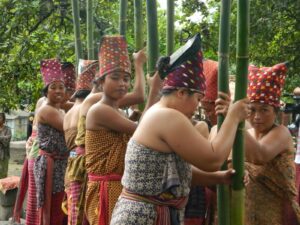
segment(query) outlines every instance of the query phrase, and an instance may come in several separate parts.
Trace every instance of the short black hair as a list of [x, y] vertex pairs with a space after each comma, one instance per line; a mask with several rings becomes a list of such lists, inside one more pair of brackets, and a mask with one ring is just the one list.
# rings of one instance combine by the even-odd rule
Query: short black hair
[[42, 90], [42, 95], [45, 97], [47, 97], [48, 89], [49, 85], [46, 85]]
[[75, 98], [84, 99], [85, 98], [90, 94], [91, 90], [80, 90], [76, 91], [76, 92], [74, 96]]
[[[162, 95], [165, 96], [169, 95], [180, 89], [181, 88], [171, 88], [167, 89], [162, 89], [161, 92]], [[196, 94], [196, 92], [186, 88], [183, 88], [188, 94], [190, 96], [194, 94], [195, 92]]]

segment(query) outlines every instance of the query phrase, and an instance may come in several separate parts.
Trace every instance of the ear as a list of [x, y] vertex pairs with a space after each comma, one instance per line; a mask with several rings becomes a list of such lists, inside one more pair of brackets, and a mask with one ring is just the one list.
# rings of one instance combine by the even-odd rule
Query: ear
[[182, 88], [178, 89], [176, 92], [178, 97], [182, 98], [186, 93], [186, 90]]

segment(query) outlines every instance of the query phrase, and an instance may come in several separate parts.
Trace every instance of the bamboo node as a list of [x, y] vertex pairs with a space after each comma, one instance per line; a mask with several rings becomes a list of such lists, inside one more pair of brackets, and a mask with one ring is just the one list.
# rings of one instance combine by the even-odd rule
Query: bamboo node
[[223, 53], [219, 53], [218, 51], [218, 56], [220, 57], [224, 57], [229, 58], [229, 54]]

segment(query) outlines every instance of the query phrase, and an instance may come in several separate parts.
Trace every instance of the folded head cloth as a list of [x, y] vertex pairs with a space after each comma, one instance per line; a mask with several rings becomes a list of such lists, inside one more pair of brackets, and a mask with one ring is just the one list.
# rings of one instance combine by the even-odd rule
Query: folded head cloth
[[114, 35], [116, 36], [104, 36], [101, 41], [100, 45], [99, 56], [99, 66], [100, 72], [98, 76], [101, 77], [113, 72], [122, 72], [126, 73], [131, 74], [131, 65], [128, 54], [127, 45], [126, 41], [124, 37], [119, 35]]
[[76, 91], [83, 90], [91, 90], [92, 88], [92, 82], [98, 69], [98, 64], [97, 60], [82, 60], [79, 62], [83, 62], [84, 64], [84, 69], [78, 76], [77, 82], [76, 85]]
[[203, 99], [201, 99], [201, 102], [210, 102], [214, 103], [217, 98], [218, 86], [218, 63], [217, 61], [209, 60], [204, 60], [203, 63], [203, 71], [206, 81], [206, 88], [205, 95]]
[[159, 69], [161, 77], [165, 77], [163, 85], [163, 89], [171, 89], [186, 88], [192, 91], [198, 92], [204, 94], [206, 89], [205, 78], [203, 72], [203, 58], [201, 50], [201, 41], [200, 34], [197, 34], [184, 45], [175, 52], [169, 57], [169, 63], [165, 68]]
[[61, 64], [62, 68], [62, 71], [64, 75], [64, 82], [67, 90], [71, 91], [75, 91], [76, 83], [76, 75], [75, 68], [73, 64], [69, 62], [65, 62]]
[[249, 66], [248, 71], [249, 71], [248, 78], [249, 81], [247, 94], [250, 102], [258, 102], [270, 105], [276, 107], [280, 107], [280, 98], [281, 94], [285, 81], [287, 71], [287, 67], [285, 63], [281, 63], [275, 65], [271, 67], [265, 67], [259, 68], [255, 66], [251, 65]]
[[40, 68], [44, 83], [44, 86], [46, 86], [55, 81], [60, 81], [64, 82], [64, 74], [63, 74], [60, 61], [57, 59], [44, 59], [46, 60], [42, 60], [40, 64]]

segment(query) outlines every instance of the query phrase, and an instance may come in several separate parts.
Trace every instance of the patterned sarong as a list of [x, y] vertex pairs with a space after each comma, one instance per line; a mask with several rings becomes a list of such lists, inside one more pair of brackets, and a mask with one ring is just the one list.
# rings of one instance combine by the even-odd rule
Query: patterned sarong
[[[88, 174], [95, 174], [98, 176], [106, 176], [112, 174], [123, 174], [124, 168], [124, 160], [127, 143], [129, 139], [128, 135], [105, 129], [99, 129], [101, 130], [95, 131], [86, 130], [86, 135], [85, 145], [86, 153], [86, 169]], [[101, 182], [89, 181], [87, 187], [85, 210], [87, 218], [90, 224], [98, 224], [100, 208], [103, 206], [99, 207], [99, 192], [101, 188]], [[107, 196], [101, 196], [108, 199], [108, 204], [106, 208], [107, 212], [107, 217], [108, 225], [111, 218], [112, 211], [122, 190], [122, 186], [120, 181], [107, 181]]]
[[285, 218], [283, 218], [284, 212], [284, 205], [289, 204], [293, 209], [299, 223], [300, 221], [300, 211], [298, 203], [296, 201], [295, 174], [294, 159], [294, 153], [290, 151], [282, 153], [266, 164], [261, 166], [248, 163], [247, 162], [246, 167], [249, 172], [250, 182], [246, 188], [246, 225], [263, 225], [267, 224], [278, 225], [282, 225]]
[[99, 182], [100, 184], [99, 197], [99, 207], [98, 205], [99, 213], [99, 217], [98, 224], [101, 225], [105, 225], [109, 223], [109, 199], [108, 182], [117, 181], [121, 182], [121, 175], [115, 174], [108, 175], [104, 176], [100, 176], [93, 174], [89, 174], [88, 177], [89, 182]]

